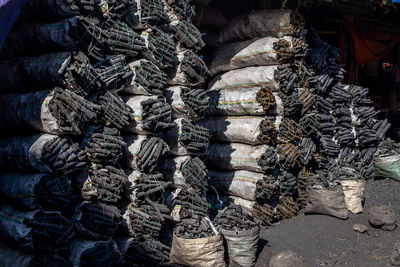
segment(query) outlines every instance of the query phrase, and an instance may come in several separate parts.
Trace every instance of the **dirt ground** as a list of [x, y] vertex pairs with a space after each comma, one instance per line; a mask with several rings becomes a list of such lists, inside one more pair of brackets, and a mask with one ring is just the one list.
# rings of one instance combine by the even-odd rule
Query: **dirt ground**
[[[363, 214], [352, 214], [348, 220], [342, 220], [332, 217], [320, 215], [300, 215], [292, 219], [284, 221], [280, 223], [262, 231], [260, 236], [259, 251], [257, 266], [268, 266], [271, 257], [281, 251], [289, 249], [303, 256], [308, 266], [360, 266], [364, 267], [371, 266], [390, 266], [390, 256], [393, 249], [394, 242], [400, 239], [400, 231], [399, 227], [394, 231], [390, 232], [376, 229], [371, 227], [368, 223], [366, 212], [368, 208], [374, 205], [390, 205], [394, 208], [398, 215], [400, 214], [400, 181], [386, 180], [368, 181], [366, 185], [365, 198], [365, 205]], [[355, 223], [361, 223], [368, 226], [369, 234], [362, 234], [355, 231], [352, 228]]]

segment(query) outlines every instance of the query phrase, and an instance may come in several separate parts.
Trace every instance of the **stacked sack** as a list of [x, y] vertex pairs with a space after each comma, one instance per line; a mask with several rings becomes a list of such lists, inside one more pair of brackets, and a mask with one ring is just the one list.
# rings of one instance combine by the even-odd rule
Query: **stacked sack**
[[[227, 24], [220, 34], [219, 39], [221, 45], [217, 47], [209, 64], [210, 74], [216, 77], [209, 83], [210, 109], [209, 116], [200, 123], [210, 130], [213, 142], [210, 146], [207, 155], [207, 165], [209, 169], [210, 182], [221, 194], [229, 196], [230, 200], [247, 208], [252, 209], [256, 202], [264, 202], [270, 188], [271, 177], [284, 180], [289, 178], [289, 172], [297, 166], [293, 159], [298, 145], [301, 141], [302, 137], [298, 122], [298, 112], [301, 107], [302, 103], [297, 96], [287, 96], [281, 88], [280, 80], [276, 75], [304, 57], [304, 52], [299, 39], [295, 36], [302, 26], [298, 16], [290, 11], [286, 10], [260, 10], [238, 17]], [[307, 103], [308, 107], [313, 103]]]
[[[320, 207], [331, 203], [321, 203], [324, 195], [339, 196], [345, 213], [337, 217], [347, 217], [347, 209], [342, 188], [360, 187], [361, 181], [373, 177], [374, 171], [373, 158], [386, 153], [387, 142], [376, 152], [390, 126], [387, 120], [379, 120], [367, 96], [369, 90], [358, 86], [342, 84], [345, 71], [338, 64], [339, 50], [322, 41], [314, 31], [301, 30], [303, 23], [301, 16], [286, 10], [259, 10], [235, 18], [220, 32], [219, 42], [228, 42], [216, 50], [209, 66], [212, 75], [218, 74], [209, 84], [210, 106], [213, 115], [200, 123], [210, 130], [213, 142], [209, 147], [207, 165], [210, 169], [210, 183], [221, 193], [229, 196], [230, 201], [252, 209], [253, 214], [260, 224], [269, 225], [275, 221], [292, 217], [310, 202], [305, 212], [325, 212], [334, 208]], [[381, 162], [376, 158], [375, 165]]]
[[[2, 247], [3, 253], [12, 253], [16, 260], [32, 264], [70, 264], [77, 266], [121, 265], [125, 263], [169, 262], [170, 240], [162, 237], [164, 230], [172, 227], [171, 209], [166, 205], [166, 188], [177, 188], [171, 177], [166, 177], [159, 171], [169, 152], [168, 141], [173, 149], [189, 151], [184, 156], [193, 156], [205, 150], [208, 144], [208, 131], [193, 124], [190, 119], [200, 117], [208, 105], [208, 98], [200, 87], [208, 71], [201, 59], [195, 54], [203, 45], [200, 34], [189, 22], [193, 8], [188, 1], [164, 2], [156, 0], [83, 2], [79, 1], [60, 2], [52, 0], [45, 1], [29, 0], [24, 8], [18, 21], [0, 51], [1, 119], [4, 135], [1, 139], [0, 164], [7, 172], [1, 175], [0, 184], [2, 196], [0, 236], [13, 248]], [[199, 173], [201, 186], [207, 182], [204, 165], [199, 158], [191, 157], [180, 165], [184, 179], [195, 179]], [[167, 83], [181, 86], [174, 97], [165, 90]], [[189, 113], [189, 117], [180, 117], [177, 112]]]

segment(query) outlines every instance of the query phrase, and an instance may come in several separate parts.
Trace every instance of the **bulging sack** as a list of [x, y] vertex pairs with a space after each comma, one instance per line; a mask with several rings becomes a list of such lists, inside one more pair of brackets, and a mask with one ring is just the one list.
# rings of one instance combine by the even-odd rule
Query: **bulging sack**
[[308, 193], [309, 197], [309, 202], [305, 209], [305, 214], [321, 214], [333, 216], [342, 219], [348, 219], [348, 212], [343, 191], [341, 186], [336, 186], [331, 188], [316, 188], [310, 189]]
[[171, 251], [170, 257], [172, 262], [183, 265], [187, 266], [204, 267], [221, 267], [225, 266], [224, 257], [224, 248], [222, 235], [219, 234], [208, 238], [188, 239], [177, 237], [174, 232]]
[[[210, 63], [209, 68], [211, 76], [213, 76], [221, 72], [253, 66], [259, 66], [276, 65], [282, 63], [281, 52], [274, 49], [275, 45], [281, 38], [269, 37], [264, 38], [254, 39], [246, 41], [225, 44], [221, 46], [215, 51]], [[286, 49], [288, 53], [292, 46], [292, 37], [286, 35], [283, 39], [287, 45]]]
[[269, 118], [273, 125], [273, 131], [268, 131], [267, 127], [262, 127], [269, 122], [265, 117], [251, 116], [222, 116], [220, 117], [209, 117], [199, 122], [198, 124], [205, 127], [210, 130], [211, 139], [217, 142], [242, 143], [252, 145], [257, 145], [265, 143], [268, 143], [267, 140], [273, 139], [276, 131], [279, 127], [282, 118], [279, 116]]
[[228, 171], [231, 170], [244, 170], [262, 173], [264, 172], [263, 167], [259, 163], [259, 159], [262, 158], [263, 154], [269, 150], [269, 146], [265, 145], [253, 146], [242, 144], [237, 143], [225, 144], [215, 144], [210, 145], [207, 151], [207, 166], [212, 169]]
[[291, 22], [292, 12], [291, 10], [282, 10], [278, 9], [274, 10], [267, 9], [265, 10], [261, 10], [253, 11], [243, 15], [236, 17], [229, 22], [220, 33], [218, 41], [220, 43], [224, 43], [241, 40], [247, 40], [258, 37], [263, 37], [267, 36], [280, 37], [293, 34], [295, 29]]
[[384, 177], [391, 178], [396, 180], [400, 180], [400, 153], [399, 155], [395, 155], [380, 157], [375, 157], [374, 160], [374, 164], [375, 176], [378, 177]]
[[263, 179], [263, 174], [247, 171], [240, 171], [228, 172], [209, 170], [208, 175], [210, 180], [210, 184], [216, 188], [219, 192], [229, 194], [227, 195], [239, 197], [251, 201], [255, 201], [256, 199], [255, 193], [257, 184], [259, 180]]
[[349, 180], [344, 180], [346, 181], [341, 181], [343, 191], [345, 198], [345, 200], [348, 210], [353, 213], [361, 213], [363, 210], [363, 205], [362, 205], [364, 197], [363, 196], [364, 191], [365, 187], [365, 181]]
[[238, 232], [221, 229], [221, 232], [225, 240], [226, 240], [229, 258], [231, 261], [245, 267], [255, 266], [256, 262], [256, 256], [260, 231], [259, 225], [250, 229]]

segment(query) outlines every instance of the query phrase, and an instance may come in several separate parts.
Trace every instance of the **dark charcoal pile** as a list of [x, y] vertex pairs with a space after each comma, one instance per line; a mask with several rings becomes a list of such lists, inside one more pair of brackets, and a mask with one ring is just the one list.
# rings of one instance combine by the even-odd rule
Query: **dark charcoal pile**
[[[29, 0], [24, 8], [18, 21], [0, 50], [0, 94], [1, 124], [4, 130], [0, 142], [0, 167], [4, 170], [0, 176], [1, 208], [0, 236], [16, 257], [22, 255], [35, 262], [56, 262], [58, 266], [69, 264], [76, 266], [122, 266], [126, 263], [143, 264], [168, 262], [175, 219], [170, 212], [188, 197], [171, 200], [172, 192], [178, 188], [171, 176], [167, 178], [158, 170], [169, 154], [169, 146], [163, 141], [164, 133], [177, 126], [173, 119], [179, 119], [164, 96], [169, 77], [178, 77], [174, 84], [185, 86], [181, 96], [187, 102], [192, 118], [201, 117], [208, 106], [208, 99], [201, 87], [208, 72], [207, 67], [196, 54], [204, 45], [201, 35], [190, 20], [194, 12], [192, 1], [176, 1], [169, 4], [161, 0], [117, 1], [79, 1]], [[204, 153], [208, 144], [208, 131], [186, 120], [182, 134], [174, 138], [190, 152], [189, 160], [182, 166], [182, 173], [189, 178], [194, 188], [191, 197], [202, 199], [199, 203], [187, 200], [192, 206], [184, 206], [184, 213], [191, 214], [192, 209], [207, 217], [208, 207], [204, 195], [207, 188], [207, 171], [202, 161], [194, 156]], [[14, 252], [15, 248], [33, 255]], [[184, 77], [185, 84], [180, 83], [179, 77]]]

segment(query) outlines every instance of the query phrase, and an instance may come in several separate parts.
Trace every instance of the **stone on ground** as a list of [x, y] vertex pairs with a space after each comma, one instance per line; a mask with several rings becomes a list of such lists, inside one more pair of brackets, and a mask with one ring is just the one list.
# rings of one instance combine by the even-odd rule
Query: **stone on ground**
[[397, 223], [396, 214], [392, 208], [388, 206], [383, 205], [381, 206], [374, 206], [369, 209], [368, 214], [368, 220], [371, 225], [377, 228], [379, 228], [385, 230], [390, 231], [394, 230], [397, 226]]
[[283, 251], [279, 253], [272, 257], [271, 261], [270, 259], [269, 267], [294, 267], [292, 266], [301, 267], [306, 267], [305, 261], [303, 257], [290, 250], [286, 250], [288, 251]]

